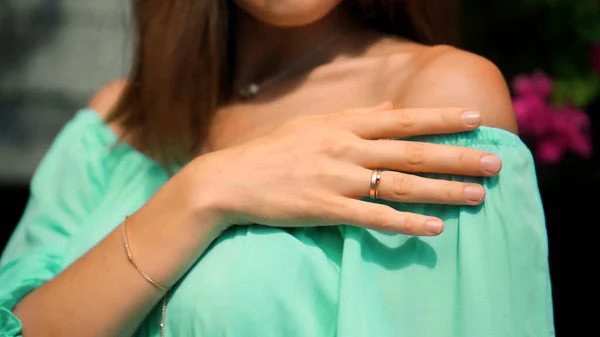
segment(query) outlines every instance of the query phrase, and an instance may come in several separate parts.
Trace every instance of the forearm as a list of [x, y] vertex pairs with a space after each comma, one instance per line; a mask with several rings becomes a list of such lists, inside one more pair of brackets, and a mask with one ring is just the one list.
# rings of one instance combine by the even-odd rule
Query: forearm
[[[102, 241], [55, 278], [34, 291], [17, 304], [13, 311], [23, 322], [23, 336], [130, 336], [164, 294], [141, 276], [127, 258], [121, 233], [121, 224]], [[138, 265], [157, 282], [169, 286], [175, 283], [203, 253], [206, 248], [220, 233], [217, 219], [207, 207], [200, 207], [189, 210], [181, 201], [165, 195], [169, 191], [159, 191], [155, 197], [129, 220], [127, 227], [129, 245]]]

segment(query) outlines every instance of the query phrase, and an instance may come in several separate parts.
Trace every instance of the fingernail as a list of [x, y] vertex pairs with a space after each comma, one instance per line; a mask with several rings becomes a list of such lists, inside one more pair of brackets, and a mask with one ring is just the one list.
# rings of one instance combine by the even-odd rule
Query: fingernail
[[468, 201], [479, 204], [483, 199], [484, 197], [484, 191], [482, 187], [480, 186], [467, 186], [464, 191], [465, 195], [465, 197]]
[[425, 225], [427, 230], [428, 231], [432, 234], [437, 235], [441, 233], [443, 228], [443, 222], [437, 219], [431, 219], [426, 221]]
[[489, 172], [492, 173], [498, 173], [500, 170], [502, 166], [502, 162], [501, 162], [500, 158], [495, 155], [486, 155], [481, 158], [480, 162], [481, 166], [484, 170]]
[[467, 111], [462, 113], [461, 117], [464, 124], [471, 126], [475, 126], [480, 124], [481, 120], [481, 116], [480, 112], [476, 111]]

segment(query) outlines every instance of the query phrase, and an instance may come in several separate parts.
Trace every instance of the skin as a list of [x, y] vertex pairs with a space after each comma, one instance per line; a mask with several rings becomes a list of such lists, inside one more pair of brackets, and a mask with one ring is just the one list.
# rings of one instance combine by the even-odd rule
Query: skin
[[[129, 221], [128, 234], [137, 262], [145, 272], [162, 284], [173, 285], [201, 256], [208, 245], [232, 224], [258, 223], [266, 225], [289, 226], [347, 223], [380, 230], [418, 235], [437, 235], [444, 229], [440, 220], [423, 215], [402, 213], [388, 207], [357, 200], [367, 194], [372, 169], [382, 167], [392, 169], [382, 174], [381, 198], [409, 202], [430, 202], [473, 205], [481, 203], [484, 197], [480, 185], [430, 180], [398, 172], [433, 172], [488, 176], [498, 174], [500, 163], [486, 171], [481, 158], [498, 159], [494, 155], [473, 150], [438, 145], [388, 140], [422, 134], [450, 133], [472, 130], [483, 124], [516, 132], [516, 125], [506, 85], [498, 69], [486, 59], [446, 46], [427, 47], [394, 37], [382, 36], [353, 24], [338, 7], [340, 0], [236, 0], [237, 4], [248, 13], [239, 17], [238, 81], [243, 84], [273, 75], [284, 69], [319, 43], [318, 39], [342, 28], [343, 33], [317, 57], [306, 64], [305, 71], [283, 79], [275, 85], [266, 88], [256, 100], [234, 102], [218, 111], [205, 152], [192, 161], [160, 189]], [[129, 263], [124, 252], [119, 227], [72, 265], [19, 302], [13, 312], [23, 321], [23, 336], [129, 336], [164, 294], [146, 281]], [[104, 116], [109, 113], [122, 91], [126, 80], [117, 80], [100, 90], [88, 105]], [[117, 134], [122, 132], [118, 126], [111, 125]], [[470, 117], [468, 125], [460, 117]]]

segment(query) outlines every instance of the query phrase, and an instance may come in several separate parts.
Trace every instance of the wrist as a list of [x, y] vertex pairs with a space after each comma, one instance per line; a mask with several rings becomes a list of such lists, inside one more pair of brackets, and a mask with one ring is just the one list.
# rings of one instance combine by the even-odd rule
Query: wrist
[[189, 204], [191, 213], [196, 222], [205, 224], [212, 231], [219, 235], [233, 224], [227, 220], [230, 213], [229, 208], [230, 201], [222, 190], [218, 185], [214, 183], [214, 176], [209, 171], [204, 169], [207, 158], [198, 158], [192, 162], [189, 177], [186, 182], [187, 186], [191, 187]]
[[207, 187], [203, 188], [199, 186], [199, 190], [196, 194], [195, 192], [193, 205], [191, 210], [193, 218], [199, 223], [203, 224], [216, 238], [224, 231], [232, 225], [227, 221], [226, 212], [223, 203], [216, 193], [214, 193]]

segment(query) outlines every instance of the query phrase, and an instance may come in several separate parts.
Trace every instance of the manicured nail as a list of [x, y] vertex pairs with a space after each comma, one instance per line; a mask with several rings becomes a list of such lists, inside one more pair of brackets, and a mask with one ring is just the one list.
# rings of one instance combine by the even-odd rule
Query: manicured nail
[[502, 166], [502, 162], [501, 162], [500, 158], [495, 155], [486, 155], [481, 158], [480, 163], [482, 168], [486, 171], [494, 174], [499, 172]]
[[427, 231], [428, 231], [432, 234], [437, 235], [441, 233], [443, 228], [443, 222], [437, 219], [428, 219], [425, 224]]
[[476, 111], [465, 111], [467, 112], [463, 112], [461, 116], [463, 123], [469, 126], [475, 126], [480, 124], [481, 122], [481, 116], [480, 112]]
[[480, 186], [467, 186], [464, 190], [466, 200], [470, 202], [478, 204], [483, 200], [484, 196], [484, 191], [482, 187]]

